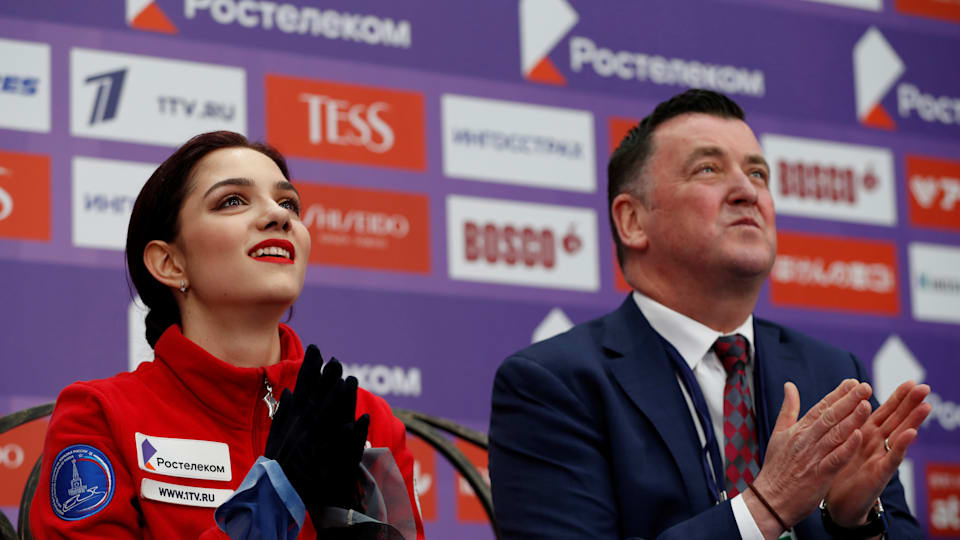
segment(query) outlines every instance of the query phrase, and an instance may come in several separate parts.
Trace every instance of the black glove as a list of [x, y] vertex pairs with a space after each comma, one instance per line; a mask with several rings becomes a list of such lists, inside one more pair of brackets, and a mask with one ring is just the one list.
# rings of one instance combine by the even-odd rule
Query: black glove
[[279, 407], [273, 419], [264, 455], [278, 462], [311, 515], [328, 506], [352, 509], [363, 512], [359, 465], [363, 452], [369, 425], [368, 414], [355, 419], [357, 384], [356, 377], [342, 378], [342, 365], [333, 357], [322, 370], [323, 359], [315, 345], [309, 345], [292, 394], [287, 388], [281, 395]]

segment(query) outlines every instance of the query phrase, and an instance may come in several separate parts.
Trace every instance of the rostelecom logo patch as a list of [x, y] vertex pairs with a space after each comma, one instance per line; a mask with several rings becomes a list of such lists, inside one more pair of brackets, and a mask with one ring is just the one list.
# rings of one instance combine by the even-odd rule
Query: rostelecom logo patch
[[177, 29], [166, 15], [160, 8], [154, 0], [126, 0], [126, 21], [127, 25], [135, 29], [169, 34], [174, 34], [179, 33]]
[[579, 21], [579, 16], [566, 0], [520, 0], [519, 5], [520, 38], [521, 48], [521, 67], [524, 78], [534, 82], [564, 86], [567, 81], [548, 56], [560, 41]]
[[882, 105], [882, 101], [894, 84], [905, 71], [905, 65], [889, 43], [876, 27], [871, 27], [856, 43], [853, 50], [853, 60], [857, 119], [865, 126], [890, 130], [896, 129], [896, 125], [892, 117]]

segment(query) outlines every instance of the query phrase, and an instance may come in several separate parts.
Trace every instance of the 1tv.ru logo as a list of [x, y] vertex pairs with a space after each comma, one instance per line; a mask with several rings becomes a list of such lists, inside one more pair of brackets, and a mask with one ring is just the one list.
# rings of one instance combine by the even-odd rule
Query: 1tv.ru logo
[[92, 125], [114, 119], [117, 115], [120, 98], [127, 72], [126, 68], [116, 71], [93, 75], [85, 79], [86, 84], [93, 83], [97, 85], [97, 89], [91, 114], [88, 124]]

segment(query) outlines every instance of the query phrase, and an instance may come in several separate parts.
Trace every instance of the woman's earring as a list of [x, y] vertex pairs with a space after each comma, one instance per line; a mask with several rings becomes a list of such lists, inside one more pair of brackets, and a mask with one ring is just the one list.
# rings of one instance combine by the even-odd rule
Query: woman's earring
[[179, 289], [181, 293], [186, 293], [187, 289], [187, 287], [185, 281], [186, 280], [181, 280], [180, 283], [180, 287]]

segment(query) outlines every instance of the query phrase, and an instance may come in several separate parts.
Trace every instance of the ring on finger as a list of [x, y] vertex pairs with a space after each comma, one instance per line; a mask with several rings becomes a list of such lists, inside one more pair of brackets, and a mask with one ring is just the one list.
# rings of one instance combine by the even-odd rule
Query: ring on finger
[[884, 448], [887, 453], [891, 452], [891, 448], [889, 444], [889, 438], [885, 438], [884, 441]]

